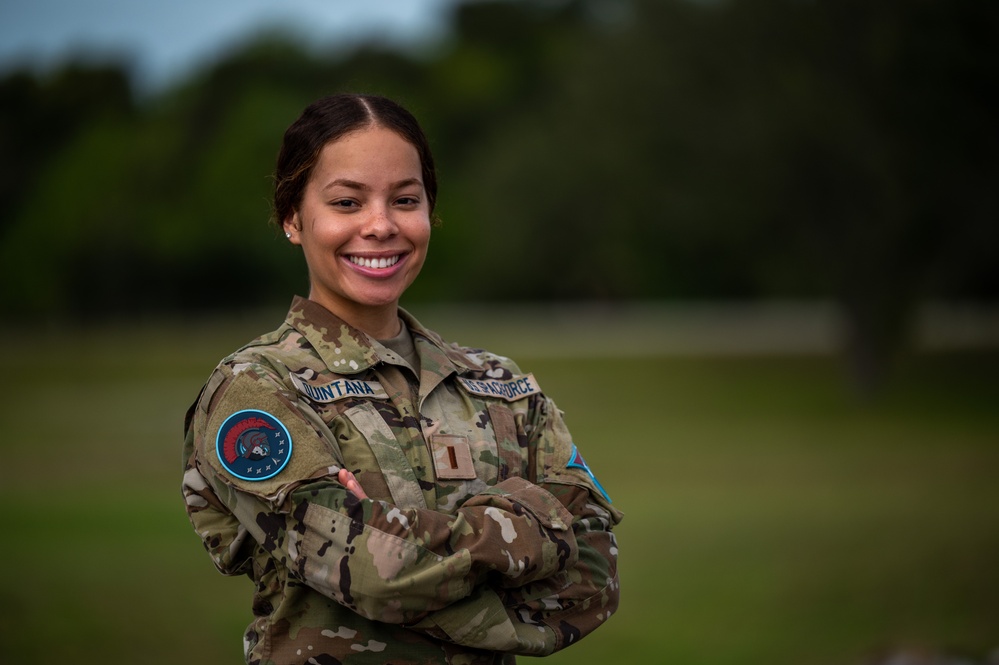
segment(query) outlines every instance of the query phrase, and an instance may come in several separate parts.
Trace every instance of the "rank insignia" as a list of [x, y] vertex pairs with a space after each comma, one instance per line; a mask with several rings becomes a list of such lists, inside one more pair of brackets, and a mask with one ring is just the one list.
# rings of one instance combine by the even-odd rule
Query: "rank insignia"
[[291, 457], [292, 441], [288, 430], [278, 419], [266, 412], [257, 410], [243, 410], [230, 415], [220, 427], [216, 439], [216, 451], [219, 459], [226, 471], [240, 479], [250, 481], [262, 481], [275, 476], [286, 466]]
[[590, 478], [606, 500], [610, 502], [612, 501], [609, 496], [586, 463], [576, 445], [573, 443], [570, 457], [570, 461], [566, 464], [567, 468], [577, 468], [583, 470]]

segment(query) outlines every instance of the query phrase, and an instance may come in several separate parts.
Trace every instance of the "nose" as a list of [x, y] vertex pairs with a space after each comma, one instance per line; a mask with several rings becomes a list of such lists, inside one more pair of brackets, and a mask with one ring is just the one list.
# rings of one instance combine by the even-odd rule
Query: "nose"
[[384, 240], [392, 237], [398, 233], [398, 226], [393, 219], [391, 211], [383, 206], [372, 206], [369, 209], [361, 229], [361, 236], [379, 240]]

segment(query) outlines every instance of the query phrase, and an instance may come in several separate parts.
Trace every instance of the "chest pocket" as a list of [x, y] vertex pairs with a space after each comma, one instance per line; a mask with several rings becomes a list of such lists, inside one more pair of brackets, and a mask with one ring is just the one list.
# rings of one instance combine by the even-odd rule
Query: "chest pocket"
[[528, 461], [525, 437], [517, 434], [523, 431], [523, 416], [503, 400], [473, 394], [459, 386], [452, 384], [439, 388], [440, 392], [424, 403], [424, 414], [432, 425], [424, 430], [434, 463], [438, 505], [445, 511], [458, 506], [470, 496], [480, 493], [495, 484], [514, 476], [524, 477]]
[[[351, 407], [342, 412], [341, 417], [347, 419], [364, 438], [381, 471], [381, 475], [391, 495], [392, 503], [402, 508], [427, 508], [426, 502], [411, 461], [392, 430], [372, 403], [366, 401]], [[364, 487], [363, 476], [360, 481]]]
[[490, 403], [487, 408], [496, 440], [497, 449], [499, 481], [515, 476], [523, 476], [525, 468], [529, 469], [534, 467], [527, 458], [530, 452], [526, 444], [526, 440], [522, 442], [518, 434], [517, 417], [513, 410], [501, 403]]

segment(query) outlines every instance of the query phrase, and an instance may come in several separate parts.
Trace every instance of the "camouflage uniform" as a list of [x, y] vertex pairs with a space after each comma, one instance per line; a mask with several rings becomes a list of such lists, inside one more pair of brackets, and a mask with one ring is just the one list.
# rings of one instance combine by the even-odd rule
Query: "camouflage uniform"
[[[611, 529], [621, 517], [580, 457], [555, 405], [509, 359], [447, 344], [402, 310], [400, 315], [412, 333], [421, 366], [419, 380], [405, 360], [313, 302], [296, 297], [284, 325], [222, 360], [186, 417], [184, 494], [190, 519], [219, 570], [226, 575], [247, 574], [255, 584], [253, 615], [244, 643], [247, 663], [307, 663], [480, 664], [516, 662], [513, 654], [544, 655], [574, 643], [608, 619], [618, 605], [617, 548]], [[248, 472], [234, 471], [235, 441], [256, 422], [271, 430], [284, 428], [288, 446], [279, 473], [248, 460]], [[351, 469], [370, 499], [358, 499], [336, 481], [339, 468]], [[261, 449], [285, 453], [284, 441]], [[269, 426], [245, 413], [273, 417]]]

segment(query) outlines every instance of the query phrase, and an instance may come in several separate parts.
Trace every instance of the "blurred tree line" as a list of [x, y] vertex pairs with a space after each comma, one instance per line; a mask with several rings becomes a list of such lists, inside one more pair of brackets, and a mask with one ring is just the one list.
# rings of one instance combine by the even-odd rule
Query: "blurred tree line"
[[841, 305], [849, 323], [848, 354], [862, 382], [873, 386], [903, 343], [914, 304], [927, 298], [995, 300], [999, 293], [999, 5], [989, 0], [541, 0], [476, 2], [455, 6], [450, 39], [416, 54], [371, 44], [348, 52], [305, 49], [292, 34], [265, 34], [168, 90], [139, 98], [124, 64], [72, 63], [55, 72], [9, 71], [0, 81], [0, 271], [6, 316], [85, 321], [153, 311], [189, 312], [282, 303], [307, 287], [302, 259], [268, 223], [272, 164], [284, 129], [317, 96], [344, 90], [375, 92], [399, 99], [421, 119], [434, 145], [441, 181], [438, 228], [424, 273], [406, 298], [415, 300], [832, 298]]

